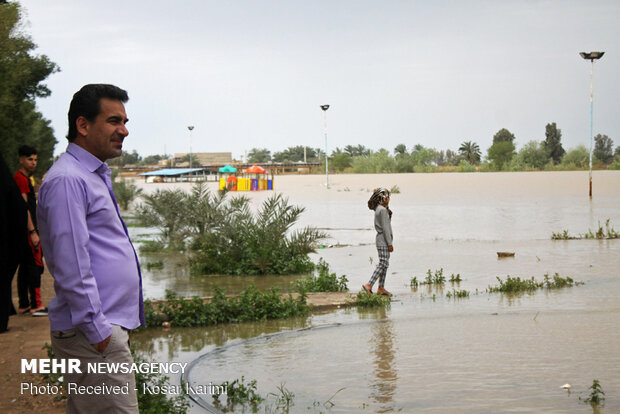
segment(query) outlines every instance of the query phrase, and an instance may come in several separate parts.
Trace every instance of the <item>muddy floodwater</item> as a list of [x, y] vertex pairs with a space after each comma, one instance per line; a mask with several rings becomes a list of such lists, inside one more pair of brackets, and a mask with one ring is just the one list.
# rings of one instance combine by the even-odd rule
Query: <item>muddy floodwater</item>
[[[599, 412], [583, 402], [594, 379], [599, 379], [606, 398], [602, 413], [620, 413], [620, 240], [581, 240], [551, 241], [551, 233], [566, 230], [574, 236], [604, 226], [607, 219], [620, 231], [620, 171], [594, 172], [594, 198], [587, 198], [588, 172], [355, 175], [332, 175], [327, 190], [324, 176], [276, 176], [275, 187], [295, 204], [307, 207], [299, 224], [317, 226], [332, 235], [312, 258], [324, 258], [338, 275], [345, 274], [354, 293], [367, 281], [377, 261], [372, 212], [365, 206], [372, 188], [398, 186], [401, 192], [392, 196], [394, 247], [385, 288], [395, 293], [390, 308], [378, 310], [345, 309], [304, 318], [202, 328], [162, 330], [152, 329], [135, 336], [135, 341], [154, 361], [191, 362], [187, 378], [192, 385], [218, 384], [239, 378], [256, 379], [260, 394], [274, 393], [281, 384], [295, 394], [293, 412], [372, 413], [376, 412], [431, 413], [582, 413]], [[145, 297], [160, 298], [168, 288], [184, 295], [209, 295], [216, 283], [228, 292], [238, 291], [251, 282], [262, 288], [276, 286], [286, 292], [296, 277], [269, 277], [261, 278], [190, 276], [180, 260], [165, 257], [163, 269], [144, 272]], [[557, 273], [585, 283], [579, 286], [514, 296], [486, 292], [489, 285], [497, 285], [496, 276], [542, 277]], [[446, 283], [442, 288], [410, 287], [410, 278], [425, 279], [427, 270], [442, 270], [445, 277], [460, 274], [461, 284]], [[188, 189], [188, 184], [140, 184], [147, 192], [174, 186]], [[445, 296], [454, 289], [467, 290], [471, 296], [457, 300]], [[272, 192], [249, 193], [256, 208]], [[497, 259], [499, 251], [515, 252], [513, 258]], [[193, 405], [192, 412], [204, 412], [200, 405]], [[145, 255], [142, 262], [157, 260]], [[135, 236], [145, 229], [131, 229]], [[570, 392], [561, 387], [570, 383]], [[210, 403], [210, 396], [200, 397]]]

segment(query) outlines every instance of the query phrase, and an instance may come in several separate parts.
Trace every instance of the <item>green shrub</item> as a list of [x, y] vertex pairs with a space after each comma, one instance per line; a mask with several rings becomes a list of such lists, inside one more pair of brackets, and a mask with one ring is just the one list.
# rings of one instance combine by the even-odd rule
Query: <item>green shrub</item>
[[369, 294], [364, 291], [359, 291], [355, 299], [351, 304], [352, 305], [360, 307], [382, 307], [389, 306], [390, 302], [389, 297], [383, 295], [373, 294]]
[[345, 275], [339, 277], [334, 273], [330, 273], [328, 264], [321, 258], [317, 266], [318, 275], [313, 275], [301, 280], [294, 281], [294, 290], [298, 292], [343, 292], [348, 291], [347, 284], [348, 280]]
[[472, 165], [467, 161], [463, 159], [461, 160], [460, 161], [458, 167], [458, 172], [476, 172], [476, 167]]
[[[160, 244], [171, 250], [182, 250], [189, 247], [192, 273], [249, 275], [264, 274], [298, 274], [312, 271], [314, 266], [308, 257], [319, 240], [326, 238], [327, 234], [311, 227], [291, 231], [305, 208], [291, 205], [282, 195], [270, 196], [262, 205], [256, 214], [252, 214], [249, 197], [241, 196], [228, 198], [226, 193], [220, 192], [212, 194], [203, 183], [193, 186], [191, 194], [178, 190], [162, 190], [143, 197], [145, 202], [138, 210], [138, 215], [143, 225], [157, 227], [160, 231]], [[149, 247], [160, 247], [160, 245], [145, 246], [144, 252]]]
[[121, 210], [127, 210], [130, 204], [134, 199], [142, 194], [142, 189], [137, 187], [134, 183], [128, 183], [124, 178], [119, 181], [113, 181], [112, 186], [114, 195]]
[[213, 297], [209, 302], [197, 297], [189, 299], [178, 297], [173, 291], [167, 291], [166, 300], [158, 303], [146, 300], [144, 306], [147, 326], [159, 326], [165, 321], [176, 327], [206, 326], [222, 323], [231, 323], [271, 319], [276, 319], [306, 315], [310, 312], [304, 294], [294, 300], [290, 295], [285, 299], [276, 288], [265, 291], [258, 290], [253, 284], [243, 290], [237, 297], [226, 297], [221, 289], [217, 288]]
[[139, 249], [140, 253], [155, 253], [162, 252], [166, 250], [166, 248], [163, 242], [159, 241], [146, 240], [146, 241], [141, 242]]

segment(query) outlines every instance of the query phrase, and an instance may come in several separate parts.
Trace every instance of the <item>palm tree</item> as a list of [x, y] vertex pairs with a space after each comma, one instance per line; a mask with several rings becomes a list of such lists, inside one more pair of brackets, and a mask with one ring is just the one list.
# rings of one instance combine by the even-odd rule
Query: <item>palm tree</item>
[[398, 154], [402, 155], [407, 153], [406, 145], [404, 144], [398, 144], [394, 149], [394, 153], [398, 155]]
[[459, 148], [459, 153], [464, 157], [466, 161], [473, 165], [476, 165], [480, 163], [481, 156], [481, 152], [479, 147], [477, 143], [471, 141], [463, 142]]

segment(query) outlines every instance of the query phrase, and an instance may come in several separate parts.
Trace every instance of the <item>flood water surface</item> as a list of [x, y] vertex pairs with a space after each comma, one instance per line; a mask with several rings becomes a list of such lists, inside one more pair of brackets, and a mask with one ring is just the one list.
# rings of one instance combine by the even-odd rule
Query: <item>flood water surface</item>
[[[324, 258], [335, 273], [347, 275], [351, 292], [367, 281], [377, 261], [371, 213], [365, 205], [372, 187], [399, 185], [401, 192], [392, 196], [395, 245], [385, 286], [395, 294], [390, 308], [378, 310], [344, 309], [333, 313], [297, 319], [191, 329], [149, 330], [136, 336], [136, 341], [156, 361], [194, 361], [187, 379], [193, 384], [217, 384], [239, 378], [256, 379], [260, 394], [275, 392], [282, 384], [295, 394], [293, 412], [433, 412], [437, 413], [558, 412], [588, 413], [594, 409], [578, 399], [587, 399], [593, 380], [598, 378], [607, 397], [602, 412], [620, 412], [620, 240], [589, 240], [551, 241], [551, 233], [567, 230], [574, 235], [595, 229], [607, 219], [620, 228], [620, 172], [594, 172], [594, 200], [587, 199], [587, 172], [557, 173], [356, 175], [331, 177], [332, 188], [327, 190], [318, 176], [276, 176], [276, 190], [288, 195], [293, 203], [307, 207], [301, 224], [325, 228], [333, 237], [324, 244], [345, 246], [319, 249], [312, 259]], [[487, 288], [508, 275], [540, 278], [557, 273], [585, 283], [578, 286], [515, 296], [486, 292]], [[189, 291], [209, 293], [207, 278], [176, 277], [165, 272], [145, 276], [145, 296], [158, 297], [160, 285], [185, 286]], [[459, 285], [447, 283], [442, 288], [410, 287], [411, 277], [423, 280], [428, 270], [442, 270], [447, 278], [458, 273], [463, 280]], [[471, 296], [457, 300], [445, 296], [454, 289], [467, 290]], [[248, 279], [218, 277], [234, 288]], [[515, 258], [498, 259], [497, 251], [515, 251]], [[258, 205], [269, 193], [250, 194]], [[570, 393], [560, 387], [571, 383]]]

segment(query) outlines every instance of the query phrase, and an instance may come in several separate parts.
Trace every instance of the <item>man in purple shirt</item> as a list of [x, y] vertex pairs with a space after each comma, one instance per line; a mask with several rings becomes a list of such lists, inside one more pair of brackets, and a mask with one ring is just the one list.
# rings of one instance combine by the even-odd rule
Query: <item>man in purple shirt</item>
[[[113, 85], [93, 84], [85, 86], [73, 96], [68, 115], [69, 120], [68, 147], [48, 172], [39, 191], [38, 217], [42, 244], [46, 255], [46, 262], [53, 277], [56, 295], [48, 305], [53, 349], [58, 358], [77, 358], [81, 360], [81, 373], [65, 374], [68, 413], [97, 412], [138, 413], [134, 373], [124, 374], [86, 373], [87, 363], [116, 362], [132, 363], [128, 340], [128, 331], [144, 324], [141, 276], [138, 260], [112, 191], [110, 173], [105, 161], [121, 155], [123, 141], [129, 133], [125, 125], [128, 121], [124, 106], [128, 99], [127, 92]], [[85, 394], [71, 393], [71, 383], [88, 386], [121, 386], [122, 393]]]

